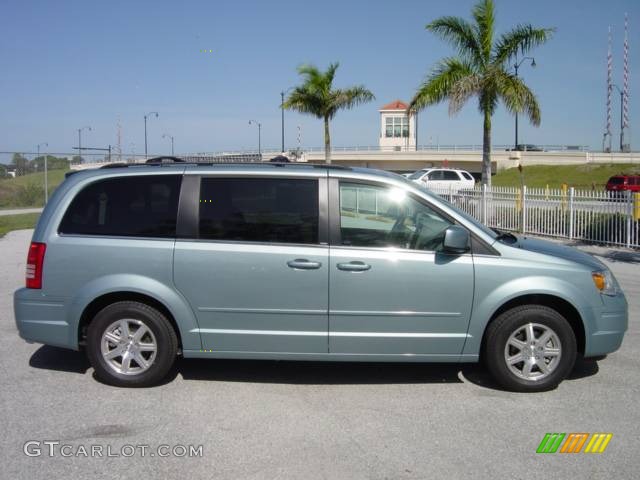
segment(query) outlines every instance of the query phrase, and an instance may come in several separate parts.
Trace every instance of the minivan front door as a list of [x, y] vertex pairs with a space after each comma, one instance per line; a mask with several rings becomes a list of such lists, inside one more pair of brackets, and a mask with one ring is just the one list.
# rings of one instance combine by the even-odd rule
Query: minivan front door
[[198, 216], [196, 238], [179, 238], [176, 243], [174, 262], [174, 280], [177, 287], [188, 300], [197, 316], [204, 350], [219, 353], [249, 352], [264, 353], [328, 353], [328, 246], [320, 241], [326, 233], [326, 211], [320, 214], [320, 183], [326, 189], [326, 179], [307, 178], [204, 177], [192, 186]]
[[455, 359], [462, 351], [467, 334], [473, 298], [474, 282], [473, 260], [471, 254], [453, 255], [441, 251], [444, 232], [451, 222], [426, 204], [402, 190], [385, 186], [339, 181], [330, 179], [330, 212], [336, 220], [331, 222], [329, 337], [329, 353], [374, 355], [382, 359], [389, 355], [416, 355]]

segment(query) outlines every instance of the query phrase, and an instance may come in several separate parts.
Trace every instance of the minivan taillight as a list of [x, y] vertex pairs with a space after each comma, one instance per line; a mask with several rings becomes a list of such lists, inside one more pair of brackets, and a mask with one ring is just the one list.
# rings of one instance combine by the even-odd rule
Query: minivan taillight
[[28, 252], [26, 270], [26, 288], [37, 289], [42, 289], [42, 279], [44, 258], [46, 249], [46, 243], [31, 242]]

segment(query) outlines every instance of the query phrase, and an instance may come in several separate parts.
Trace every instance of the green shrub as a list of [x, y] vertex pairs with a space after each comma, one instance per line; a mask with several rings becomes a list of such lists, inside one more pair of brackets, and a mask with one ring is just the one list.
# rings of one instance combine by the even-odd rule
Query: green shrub
[[17, 204], [23, 206], [39, 206], [43, 205], [44, 201], [44, 186], [33, 182], [30, 182], [25, 185], [18, 187], [17, 192]]

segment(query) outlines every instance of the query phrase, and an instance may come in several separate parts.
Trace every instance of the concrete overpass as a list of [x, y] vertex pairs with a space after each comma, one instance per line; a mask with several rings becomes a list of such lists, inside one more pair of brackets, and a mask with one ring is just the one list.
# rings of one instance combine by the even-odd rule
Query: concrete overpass
[[[423, 168], [446, 165], [452, 168], [460, 168], [479, 175], [481, 171], [482, 152], [478, 150], [429, 150], [407, 151], [355, 150], [337, 149], [332, 152], [332, 162], [339, 165], [368, 167], [403, 172], [409, 172]], [[492, 151], [492, 173], [506, 169], [516, 167], [521, 161], [524, 166], [536, 165], [607, 164], [626, 164], [631, 163], [640, 164], [640, 152], [620, 153], [608, 153], [581, 151], [510, 152], [503, 149]], [[244, 155], [240, 152], [218, 152], [214, 153], [194, 153], [180, 156], [187, 157], [191, 160], [208, 161], [222, 161], [226, 157], [236, 161]], [[299, 161], [313, 163], [324, 163], [324, 151], [305, 151]], [[72, 169], [96, 168], [105, 164], [105, 162], [92, 162], [71, 166]], [[282, 153], [278, 151], [262, 151], [263, 162]], [[251, 161], [256, 157], [255, 152], [245, 152], [244, 156]], [[145, 162], [142, 156], [134, 159], [125, 159], [130, 163]]]
[[[402, 172], [407, 171], [414, 171], [424, 167], [441, 166], [446, 163], [451, 168], [461, 168], [477, 174], [481, 173], [482, 151], [441, 150], [439, 151], [341, 151], [332, 152], [332, 162], [340, 165], [359, 166], [384, 169]], [[516, 167], [521, 161], [523, 166], [534, 165], [564, 165], [592, 163], [601, 164], [618, 163], [622, 164], [631, 163], [640, 164], [640, 153], [636, 152], [628, 153], [601, 153], [576, 151], [544, 152], [508, 152], [504, 150], [496, 150], [491, 153], [493, 173], [506, 169]], [[309, 152], [304, 155], [304, 161], [315, 163], [324, 163], [324, 152]]]

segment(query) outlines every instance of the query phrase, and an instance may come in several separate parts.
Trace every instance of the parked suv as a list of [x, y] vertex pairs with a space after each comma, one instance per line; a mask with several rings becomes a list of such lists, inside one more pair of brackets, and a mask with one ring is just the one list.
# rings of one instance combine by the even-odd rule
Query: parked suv
[[26, 286], [14, 292], [15, 319], [21, 336], [26, 340], [85, 351], [99, 380], [118, 386], [150, 386], [163, 380], [178, 355], [201, 358], [409, 362], [477, 362], [482, 358], [497, 381], [508, 390], [537, 391], [555, 387], [572, 369], [576, 355], [599, 356], [618, 350], [627, 326], [627, 303], [613, 275], [600, 261], [575, 249], [488, 229], [434, 194], [395, 174], [370, 169], [272, 163], [227, 165], [157, 164], [87, 170], [70, 175], [56, 190], [40, 217], [27, 255]]
[[611, 195], [622, 196], [627, 191], [636, 192], [640, 192], [640, 175], [626, 175], [622, 174], [613, 176], [609, 179], [606, 185], [606, 190], [613, 193]]
[[440, 192], [444, 191], [456, 193], [460, 190], [474, 187], [475, 181], [472, 175], [466, 171], [457, 169], [439, 168], [429, 168], [417, 171], [407, 178], [430, 189]]

